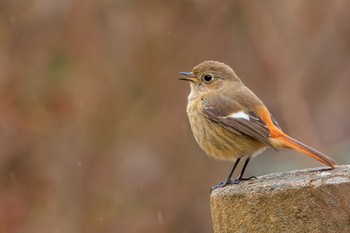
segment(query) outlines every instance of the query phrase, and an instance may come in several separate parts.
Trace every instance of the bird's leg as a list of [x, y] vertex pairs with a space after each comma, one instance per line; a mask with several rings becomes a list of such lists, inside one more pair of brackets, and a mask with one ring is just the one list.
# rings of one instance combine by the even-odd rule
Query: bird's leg
[[235, 169], [236, 169], [236, 168], [240, 161], [240, 158], [236, 160], [227, 178], [225, 182], [228, 182], [226, 183], [230, 182]]
[[248, 178], [243, 178], [243, 175], [248, 164], [250, 160], [250, 158], [247, 158], [237, 179], [233, 180], [231, 179], [234, 171], [238, 164], [240, 160], [241, 159], [237, 159], [234, 164], [232, 169], [229, 174], [229, 175], [226, 180], [211, 188], [211, 191], [217, 188], [225, 187], [226, 186], [232, 184], [238, 184], [244, 181], [252, 179], [257, 179], [257, 177], [253, 176], [252, 176]]
[[231, 179], [234, 171], [236, 168], [240, 160], [240, 158], [236, 160], [226, 180], [211, 188], [211, 191], [217, 188], [224, 187], [230, 184], [233, 184], [233, 182], [236, 181]]
[[250, 160], [250, 158], [247, 158], [245, 162], [241, 171], [241, 172], [236, 180], [234, 180], [236, 183], [240, 183], [242, 181], [249, 180], [255, 178], [253, 179], [257, 179], [257, 177], [253, 176], [252, 176], [248, 178], [243, 178], [243, 175], [248, 164]]

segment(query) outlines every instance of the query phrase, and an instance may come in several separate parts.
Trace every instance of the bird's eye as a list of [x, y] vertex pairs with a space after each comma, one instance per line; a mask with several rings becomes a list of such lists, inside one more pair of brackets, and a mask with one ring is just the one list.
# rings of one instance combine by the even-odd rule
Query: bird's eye
[[209, 82], [213, 80], [213, 79], [212, 75], [207, 74], [207, 75], [204, 76], [203, 79], [205, 82]]

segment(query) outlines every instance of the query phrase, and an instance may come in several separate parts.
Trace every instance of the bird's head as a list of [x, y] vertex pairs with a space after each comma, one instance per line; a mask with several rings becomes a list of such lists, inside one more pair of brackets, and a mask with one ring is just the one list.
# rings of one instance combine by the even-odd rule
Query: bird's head
[[192, 72], [180, 72], [181, 75], [185, 76], [178, 79], [182, 80], [189, 81], [191, 85], [192, 92], [199, 92], [196, 94], [204, 94], [214, 90], [218, 90], [227, 85], [230, 85], [240, 81], [240, 80], [235, 73], [230, 67], [223, 63], [215, 61], [204, 61], [198, 65], [193, 68]]

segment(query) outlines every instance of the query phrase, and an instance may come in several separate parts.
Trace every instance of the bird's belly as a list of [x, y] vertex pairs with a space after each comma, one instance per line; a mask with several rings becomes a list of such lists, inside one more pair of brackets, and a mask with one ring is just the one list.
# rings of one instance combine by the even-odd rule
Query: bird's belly
[[197, 142], [204, 151], [211, 157], [221, 160], [235, 160], [244, 156], [250, 157], [258, 154], [264, 150], [267, 146], [249, 136], [245, 135], [239, 135], [231, 132], [223, 127], [217, 123], [209, 119], [199, 111], [188, 109], [188, 115], [192, 131]]

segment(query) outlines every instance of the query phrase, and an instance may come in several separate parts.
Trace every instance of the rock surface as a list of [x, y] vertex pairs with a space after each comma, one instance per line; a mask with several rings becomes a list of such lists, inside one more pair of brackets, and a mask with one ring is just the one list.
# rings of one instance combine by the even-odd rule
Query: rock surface
[[328, 232], [350, 232], [350, 165], [343, 165], [331, 170], [327, 168], [318, 168], [295, 171], [283, 173], [278, 173], [262, 176], [255, 180], [251, 180], [237, 185], [233, 185], [214, 190], [211, 194], [210, 200], [213, 224], [215, 233], [234, 232], [274, 233], [275, 232], [310, 232], [315, 233]]

